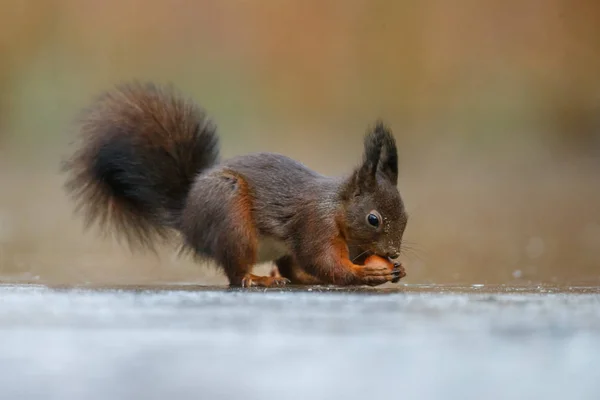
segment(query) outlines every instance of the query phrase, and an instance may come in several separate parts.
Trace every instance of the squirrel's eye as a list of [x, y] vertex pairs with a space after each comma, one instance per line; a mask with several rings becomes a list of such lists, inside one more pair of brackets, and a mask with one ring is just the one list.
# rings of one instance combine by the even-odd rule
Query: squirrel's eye
[[379, 217], [376, 215], [372, 213], [369, 213], [367, 217], [367, 222], [371, 225], [375, 227], [378, 227], [380, 223]]

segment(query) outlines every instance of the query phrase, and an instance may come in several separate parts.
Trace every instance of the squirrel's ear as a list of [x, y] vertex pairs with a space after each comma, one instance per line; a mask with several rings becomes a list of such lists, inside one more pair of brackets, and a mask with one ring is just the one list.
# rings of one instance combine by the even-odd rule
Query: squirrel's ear
[[358, 168], [349, 176], [345, 182], [343, 189], [343, 197], [346, 199], [350, 199], [352, 198], [368, 192], [373, 191], [375, 183], [375, 179], [370, 177], [369, 175], [365, 175], [364, 164]]
[[370, 184], [363, 179], [362, 166], [354, 171], [347, 179], [344, 184], [343, 191], [343, 198], [350, 199], [360, 195], [369, 189]]
[[398, 159], [396, 143], [390, 129], [384, 125], [383, 121], [378, 121], [375, 126], [373, 133], [374, 135], [380, 138], [382, 144], [382, 148], [378, 166], [378, 171], [394, 185], [397, 186], [398, 174]]
[[364, 139], [364, 152], [362, 165], [356, 170], [353, 173], [346, 183], [344, 193], [347, 197], [360, 195], [365, 192], [372, 192], [377, 184], [377, 176], [378, 174], [394, 185], [397, 185], [398, 171], [398, 161], [396, 144], [390, 130], [386, 127], [382, 121], [377, 121], [373, 129], [368, 132]]
[[364, 148], [363, 161], [360, 167], [356, 169], [348, 180], [346, 186], [345, 194], [349, 196], [356, 196], [361, 194], [361, 193], [373, 191], [377, 183], [377, 173], [381, 155], [383, 144], [379, 135], [376, 134], [376, 131], [372, 131], [367, 134], [364, 139]]

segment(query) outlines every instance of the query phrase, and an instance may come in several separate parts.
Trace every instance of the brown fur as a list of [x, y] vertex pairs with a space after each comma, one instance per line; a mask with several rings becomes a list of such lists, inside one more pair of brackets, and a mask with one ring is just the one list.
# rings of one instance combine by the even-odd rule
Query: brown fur
[[[171, 87], [160, 88], [150, 83], [145, 84], [135, 83], [118, 86], [96, 98], [92, 105], [82, 113], [77, 123], [78, 137], [77, 149], [71, 157], [63, 163], [62, 169], [69, 174], [65, 187], [75, 201], [77, 211], [84, 215], [86, 227], [98, 222], [104, 233], [114, 234], [119, 238], [123, 238], [133, 247], [152, 248], [157, 237], [167, 238], [175, 222], [188, 190], [197, 172], [218, 162], [218, 139], [216, 135], [216, 128], [206, 116], [205, 112], [194, 103], [182, 97]], [[119, 193], [128, 189], [128, 194]]]

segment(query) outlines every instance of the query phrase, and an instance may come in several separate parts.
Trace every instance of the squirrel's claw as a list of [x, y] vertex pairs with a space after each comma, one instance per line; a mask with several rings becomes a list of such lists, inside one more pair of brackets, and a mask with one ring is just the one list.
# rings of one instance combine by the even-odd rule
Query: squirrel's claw
[[286, 278], [282, 277], [276, 277], [273, 282], [273, 286], [284, 286], [290, 283], [290, 280]]
[[391, 280], [392, 283], [397, 283], [401, 279], [406, 276], [406, 272], [404, 267], [403, 267], [401, 263], [397, 262], [394, 262], [394, 267], [392, 271], [393, 276], [394, 274], [394, 279]]
[[241, 286], [245, 288], [252, 287], [275, 287], [284, 286], [289, 283], [290, 283], [289, 279], [279, 276], [259, 276], [251, 274], [247, 274], [241, 281]]

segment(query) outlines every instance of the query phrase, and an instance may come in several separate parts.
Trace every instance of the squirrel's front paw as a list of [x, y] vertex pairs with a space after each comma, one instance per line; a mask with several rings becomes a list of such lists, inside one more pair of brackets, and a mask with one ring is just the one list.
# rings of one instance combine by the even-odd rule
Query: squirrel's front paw
[[406, 275], [404, 269], [400, 263], [394, 263], [376, 255], [368, 257], [365, 261], [365, 265], [355, 271], [357, 275], [359, 283], [371, 286], [375, 286], [390, 282], [397, 282]]
[[396, 277], [390, 282], [395, 283], [397, 283], [401, 279], [405, 277], [406, 276], [406, 272], [404, 266], [399, 262], [394, 262], [393, 265], [393, 273], [394, 273]]

